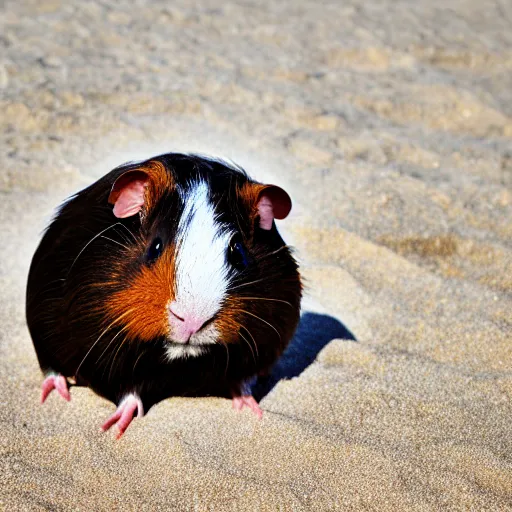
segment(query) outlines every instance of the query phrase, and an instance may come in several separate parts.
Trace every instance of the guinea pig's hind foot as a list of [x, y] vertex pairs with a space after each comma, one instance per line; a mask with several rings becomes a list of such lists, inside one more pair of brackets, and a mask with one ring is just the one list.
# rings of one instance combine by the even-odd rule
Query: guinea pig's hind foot
[[256, 415], [260, 419], [262, 418], [263, 412], [259, 405], [252, 395], [243, 395], [241, 396], [233, 396], [232, 400], [232, 404], [233, 408], [237, 410], [241, 410], [245, 407], [250, 408]]
[[135, 416], [140, 417], [144, 415], [143, 405], [141, 399], [135, 394], [131, 393], [122, 400], [114, 414], [110, 416], [102, 426], [102, 431], [106, 431], [115, 424], [117, 425], [118, 431], [116, 438], [119, 439], [129, 426]]
[[67, 401], [71, 401], [71, 398], [68, 387], [68, 383], [66, 379], [63, 375], [51, 373], [47, 375], [42, 384], [41, 395], [41, 404], [45, 402], [46, 399], [53, 389], [56, 389], [59, 395]]

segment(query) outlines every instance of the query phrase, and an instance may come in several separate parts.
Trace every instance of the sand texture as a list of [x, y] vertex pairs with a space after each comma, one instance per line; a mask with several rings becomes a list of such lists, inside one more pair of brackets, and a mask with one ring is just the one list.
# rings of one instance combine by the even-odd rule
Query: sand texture
[[[512, 3], [508, 0], [228, 1], [21, 1], [0, 3], [0, 324], [0, 509], [7, 511], [70, 511], [155, 510], [232, 511], [422, 510], [512, 511]], [[24, 319], [24, 296], [28, 265], [53, 209], [67, 196], [126, 160], [172, 150], [214, 153], [239, 162], [257, 179], [285, 185], [295, 202], [292, 216], [279, 224], [300, 259], [309, 294], [297, 336], [262, 394], [263, 421], [246, 411], [237, 414], [224, 398], [167, 399], [135, 422], [119, 442], [98, 428], [115, 406], [86, 389], [73, 389], [70, 404], [52, 395], [42, 407], [38, 402], [42, 378]]]

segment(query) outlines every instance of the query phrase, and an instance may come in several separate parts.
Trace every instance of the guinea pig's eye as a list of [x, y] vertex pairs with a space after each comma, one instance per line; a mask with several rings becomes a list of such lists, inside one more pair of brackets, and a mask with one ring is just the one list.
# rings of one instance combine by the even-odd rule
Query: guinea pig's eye
[[158, 237], [156, 237], [151, 244], [147, 252], [147, 259], [149, 263], [151, 263], [155, 261], [161, 254], [163, 249], [163, 244], [162, 240]]
[[249, 264], [250, 260], [246, 249], [243, 244], [240, 235], [234, 235], [231, 239], [229, 243], [228, 250], [228, 260], [236, 269], [241, 270], [245, 269]]

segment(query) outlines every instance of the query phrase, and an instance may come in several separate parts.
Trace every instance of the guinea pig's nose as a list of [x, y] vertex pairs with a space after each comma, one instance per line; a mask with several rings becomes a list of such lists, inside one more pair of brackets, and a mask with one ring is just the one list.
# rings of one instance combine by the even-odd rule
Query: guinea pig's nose
[[169, 320], [172, 330], [172, 336], [174, 341], [184, 343], [188, 342], [191, 336], [200, 330], [204, 323], [203, 320], [192, 314], [189, 314], [183, 311], [174, 300], [169, 306]]

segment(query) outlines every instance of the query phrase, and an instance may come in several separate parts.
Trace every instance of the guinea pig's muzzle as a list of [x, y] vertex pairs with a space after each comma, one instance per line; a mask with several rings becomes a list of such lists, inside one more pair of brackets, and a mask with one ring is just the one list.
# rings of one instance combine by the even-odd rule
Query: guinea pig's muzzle
[[168, 318], [170, 330], [170, 340], [175, 343], [184, 344], [201, 345], [215, 343], [217, 340], [218, 334], [213, 321], [213, 317], [206, 320], [196, 313], [183, 311], [177, 302], [173, 300], [168, 307]]

